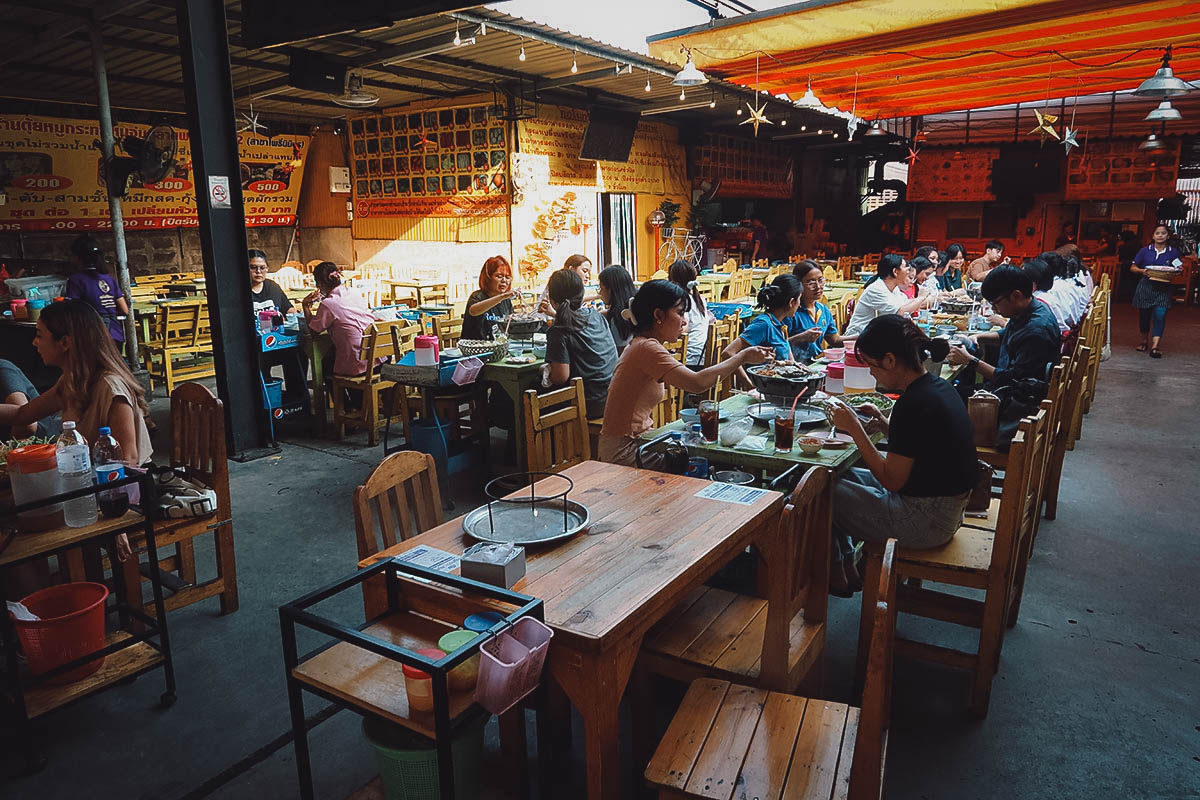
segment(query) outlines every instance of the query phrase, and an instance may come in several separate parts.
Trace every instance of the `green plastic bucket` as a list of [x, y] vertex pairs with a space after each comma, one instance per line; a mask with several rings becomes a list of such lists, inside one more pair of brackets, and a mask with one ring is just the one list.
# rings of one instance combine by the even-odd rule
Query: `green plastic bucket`
[[[363, 733], [376, 751], [381, 780], [386, 800], [440, 800], [437, 752], [433, 741], [397, 725], [367, 717], [363, 722]], [[486, 717], [464, 723], [458, 730], [452, 748], [456, 798], [476, 798], [479, 793], [479, 776], [482, 766], [483, 738]]]

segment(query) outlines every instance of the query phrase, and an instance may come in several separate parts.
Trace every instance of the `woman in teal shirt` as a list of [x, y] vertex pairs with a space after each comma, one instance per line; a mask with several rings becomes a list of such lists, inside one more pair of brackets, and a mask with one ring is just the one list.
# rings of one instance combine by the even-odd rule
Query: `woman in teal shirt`
[[[782, 362], [792, 360], [792, 349], [786, 332], [785, 320], [796, 312], [803, 289], [800, 281], [792, 275], [785, 274], [776, 277], [771, 284], [763, 287], [758, 294], [758, 306], [766, 310], [746, 326], [740, 335], [729, 344], [722, 353], [722, 358], [729, 358], [748, 347], [761, 346], [772, 348], [775, 352], [776, 360]], [[740, 366], [738, 372], [747, 385], [753, 384]]]
[[828, 306], [818, 301], [823, 292], [824, 280], [821, 268], [810, 260], [803, 260], [794, 267], [793, 274], [802, 284], [802, 292], [796, 312], [784, 320], [794, 359], [810, 362], [823, 354], [823, 345], [836, 347], [842, 344], [833, 314]]

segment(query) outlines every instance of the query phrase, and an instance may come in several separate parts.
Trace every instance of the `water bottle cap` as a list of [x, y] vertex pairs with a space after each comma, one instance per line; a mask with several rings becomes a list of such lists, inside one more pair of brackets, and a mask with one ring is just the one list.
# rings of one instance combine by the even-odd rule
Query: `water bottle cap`
[[105, 426], [98, 429], [98, 433], [101, 435], [107, 435], [111, 434], [111, 430], [109, 426]]
[[74, 430], [76, 427], [76, 422], [67, 420], [63, 421], [61, 426], [62, 430]]
[[693, 431], [701, 431], [702, 427], [700, 423], [693, 423], [691, 427], [692, 432]]

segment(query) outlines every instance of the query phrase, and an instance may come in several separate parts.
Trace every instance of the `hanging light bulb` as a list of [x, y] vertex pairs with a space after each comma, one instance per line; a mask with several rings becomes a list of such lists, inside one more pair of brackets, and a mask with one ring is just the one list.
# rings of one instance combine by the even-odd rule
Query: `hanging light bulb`
[[518, 59], [521, 63], [522, 62], [526, 61], [526, 54], [524, 45], [523, 41], [523, 37], [521, 37], [521, 44]]
[[802, 125], [800, 128], [800, 129], [802, 132], [807, 130], [807, 129], [806, 125]]
[[736, 112], [737, 115], [740, 116], [743, 114], [742, 109], [739, 107]]
[[574, 56], [573, 55], [573, 60], [570, 72], [574, 74], [578, 73], [577, 54], [577, 50]]
[[649, 93], [652, 89], [650, 80], [647, 74], [646, 84], [645, 82], [644, 91]]
[[783, 118], [780, 122], [781, 127], [786, 127], [787, 125], [787, 120]]
[[833, 136], [834, 139], [838, 139], [839, 138], [839, 134], [838, 133], [834, 133]]
[[480, 23], [479, 34], [481, 36], [485, 36], [487, 32], [486, 24], [485, 20]]
[[455, 34], [453, 40], [453, 44], [456, 46], [460, 46], [462, 42], [457, 21], [456, 22], [456, 27]]
[[685, 89], [681, 89], [681, 92], [679, 98], [682, 101], [686, 99]]
[[709, 105], [710, 108], [715, 108], [716, 106], [715, 95], [715, 92], [711, 97]]

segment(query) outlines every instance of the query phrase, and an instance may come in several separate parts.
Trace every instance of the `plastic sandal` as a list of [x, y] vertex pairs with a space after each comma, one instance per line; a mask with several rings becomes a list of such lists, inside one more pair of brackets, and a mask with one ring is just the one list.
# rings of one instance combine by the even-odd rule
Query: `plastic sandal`
[[1137, 352], [1145, 352], [1148, 350], [1148, 346], [1144, 343], [1141, 343], [1135, 348]]
[[1150, 351], [1150, 357], [1153, 358], [1158, 359], [1162, 357], [1162, 353], [1159, 349], [1155, 348]]

